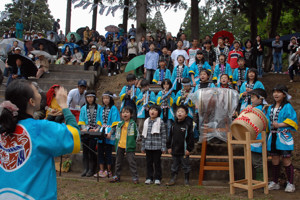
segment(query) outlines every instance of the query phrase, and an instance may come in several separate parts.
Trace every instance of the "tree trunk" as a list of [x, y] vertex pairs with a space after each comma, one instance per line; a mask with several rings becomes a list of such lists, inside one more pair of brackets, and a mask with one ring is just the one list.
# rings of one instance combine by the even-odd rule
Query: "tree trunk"
[[[276, 32], [279, 24], [279, 22], [281, 15], [282, 8], [283, 2], [283, 0], [273, 0], [272, 3], [271, 21], [271, 25], [269, 34], [269, 38], [273, 38], [276, 36]], [[272, 48], [269, 48], [268, 51], [267, 57], [265, 60], [265, 70], [266, 72], [270, 71], [272, 63]]]
[[[92, 29], [96, 30], [97, 22], [97, 13], [98, 15], [97, 11], [98, 7], [97, 5], [93, 10], [92, 25]], [[98, 4], [98, 0], [94, 0], [94, 4]]]
[[249, 7], [250, 8], [249, 10], [250, 18], [251, 26], [250, 24], [251, 36], [251, 40], [254, 41], [255, 41], [257, 34], [257, 30], [258, 32], [257, 27], [258, 23], [257, 16], [257, 0], [252, 0], [248, 2], [250, 3]]
[[71, 22], [71, 16], [72, 4], [72, 0], [67, 0], [67, 7], [66, 18], [65, 35], [66, 35], [70, 32]]
[[147, 18], [146, 20], [147, 10], [147, 0], [138, 0], [136, 4], [136, 14], [137, 26], [136, 24], [137, 30], [136, 36], [137, 38], [137, 42], [139, 42], [141, 38], [141, 37], [146, 35], [146, 26]]
[[199, 39], [199, 10], [198, 5], [201, 0], [200, 1], [198, 0], [191, 0], [191, 38], [189, 39]]
[[123, 27], [126, 33], [127, 33], [128, 24], [128, 20], [129, 8], [128, 9], [129, 5], [129, 0], [124, 0], [124, 5], [127, 7], [124, 7], [123, 14]]

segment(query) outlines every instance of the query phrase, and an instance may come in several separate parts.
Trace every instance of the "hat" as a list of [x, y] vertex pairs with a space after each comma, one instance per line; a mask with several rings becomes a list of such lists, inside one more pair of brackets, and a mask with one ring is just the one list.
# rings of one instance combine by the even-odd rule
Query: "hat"
[[17, 47], [13, 50], [21, 50], [21, 48], [19, 47]]
[[79, 80], [78, 82], [78, 86], [85, 86], [86, 88], [87, 84], [86, 80]]
[[94, 45], [93, 44], [91, 48], [93, 49], [95, 49], [98, 48]]
[[106, 51], [110, 51], [110, 48], [106, 48]]
[[130, 39], [135, 39], [135, 36], [131, 36]]
[[151, 33], [149, 33], [145, 36], [151, 37], [152, 36]]

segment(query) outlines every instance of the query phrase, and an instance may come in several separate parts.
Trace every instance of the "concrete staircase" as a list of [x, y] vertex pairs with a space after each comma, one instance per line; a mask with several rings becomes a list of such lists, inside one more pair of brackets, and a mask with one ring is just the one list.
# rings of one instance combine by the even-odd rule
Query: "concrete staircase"
[[[29, 79], [29, 81], [33, 81], [38, 83], [41, 89], [47, 92], [52, 85], [57, 84], [61, 85], [67, 89], [68, 91], [72, 89], [77, 87], [78, 80], [83, 79], [87, 81], [88, 87], [88, 88], [95, 89], [95, 84], [97, 80], [98, 75], [100, 75], [100, 69], [98, 72], [92, 71], [92, 70], [91, 66], [89, 71], [84, 71], [84, 66], [78, 65], [61, 65], [51, 64], [50, 67], [50, 73], [45, 74], [39, 79]], [[0, 101], [1, 103], [4, 99], [4, 95], [6, 86], [7, 78], [5, 78], [2, 85], [0, 87]]]

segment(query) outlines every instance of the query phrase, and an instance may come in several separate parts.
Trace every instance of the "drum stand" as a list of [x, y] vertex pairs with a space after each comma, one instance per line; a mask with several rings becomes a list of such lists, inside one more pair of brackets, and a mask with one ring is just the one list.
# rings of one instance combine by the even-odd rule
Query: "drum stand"
[[[199, 176], [198, 185], [202, 185], [202, 182], [204, 178], [204, 172], [210, 170], [210, 171], [223, 170], [228, 171], [229, 169], [229, 163], [227, 162], [206, 162], [207, 143], [206, 137], [207, 133], [213, 132], [217, 130], [213, 129], [215, 128], [211, 128], [205, 127], [203, 133], [203, 137], [201, 151], [201, 156], [199, 172]], [[224, 132], [228, 132], [229, 128], [227, 122], [225, 128], [218, 128], [218, 131]]]
[[[264, 188], [264, 193], [267, 194], [269, 193], [268, 186], [268, 182], [267, 159], [267, 153], [266, 142], [265, 137], [266, 139], [266, 134], [263, 130], [262, 135], [262, 139], [260, 140], [251, 140], [250, 137], [250, 133], [248, 132], [245, 133], [246, 137], [246, 140], [233, 140], [231, 131], [228, 134], [228, 145], [229, 165], [230, 187], [230, 194], [235, 194], [235, 188], [239, 188], [243, 189], [248, 190], [248, 198], [251, 199], [253, 198], [253, 190], [256, 189], [260, 188]], [[262, 150], [263, 172], [263, 181], [259, 181], [255, 180], [252, 179], [252, 164], [251, 147], [251, 143], [262, 143]], [[234, 171], [233, 154], [233, 150], [232, 145], [234, 145], [235, 144], [242, 144], [244, 147], [244, 153], [245, 175], [245, 179], [239, 180], [234, 181]]]

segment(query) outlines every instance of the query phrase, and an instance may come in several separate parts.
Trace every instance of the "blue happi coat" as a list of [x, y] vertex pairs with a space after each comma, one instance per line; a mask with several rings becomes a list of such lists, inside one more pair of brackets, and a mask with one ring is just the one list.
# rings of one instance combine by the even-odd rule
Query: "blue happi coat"
[[121, 91], [119, 95], [121, 101], [121, 105], [120, 110], [121, 111], [125, 105], [133, 106], [137, 106], [135, 105], [136, 103], [137, 97], [139, 96], [140, 92], [141, 92], [139, 88], [135, 87], [135, 92], [134, 96], [132, 100], [125, 100], [126, 90], [128, 91], [129, 90], [133, 87], [128, 85], [126, 86], [124, 86]]
[[137, 103], [136, 101], [137, 109], [137, 118], [145, 118], [145, 115], [146, 107], [150, 108], [149, 107], [154, 104], [155, 104], [156, 100], [156, 97], [154, 92], [153, 91], [149, 91], [149, 94], [148, 105], [144, 105], [144, 101], [142, 101], [142, 99], [144, 95], [144, 93], [145, 93], [146, 96], [146, 92], [141, 92], [140, 92], [138, 97], [137, 98]]
[[[183, 71], [181, 79], [184, 78], [190, 78], [189, 75], [189, 67], [188, 67], [184, 65]], [[178, 66], [174, 67], [172, 74], [171, 81], [173, 85], [177, 77], [177, 70]], [[176, 83], [173, 89], [175, 90], [177, 89], [177, 85]]]
[[[192, 68], [195, 73], [195, 79], [197, 86], [200, 82], [200, 73], [199, 69], [198, 64], [197, 65], [195, 61], [191, 66], [190, 68]], [[211, 72], [211, 67], [207, 61], [206, 60], [202, 66], [203, 71], [205, 69]]]
[[[118, 110], [116, 106], [113, 105], [110, 110], [108, 117], [108, 121], [107, 122], [105, 125], [109, 127], [105, 127], [102, 125], [104, 125], [103, 120], [104, 110], [105, 106], [101, 106], [98, 112], [99, 112], [97, 122], [97, 124], [101, 126], [100, 131], [101, 131], [105, 128], [105, 134], [111, 133], [110, 132], [112, 127], [116, 126], [120, 121], [120, 115]], [[115, 144], [115, 135], [111, 135], [111, 138], [109, 139], [106, 138], [105, 140], [106, 144], [110, 144], [113, 145]], [[102, 140], [98, 140], [99, 143], [102, 143]]]
[[[241, 95], [245, 92], [246, 92], [246, 87], [247, 81], [245, 81], [240, 88], [240, 96], [241, 110], [245, 109], [248, 105], [248, 98], [250, 97], [245, 96], [245, 97]], [[263, 84], [261, 83], [263, 82], [257, 81], [256, 81], [253, 88], [251, 89], [259, 89], [257, 88], [265, 89]]]
[[[79, 127], [74, 127], [70, 125], [62, 124], [46, 120], [36, 120], [32, 118], [29, 118], [19, 121], [14, 132], [14, 137], [6, 136], [3, 134], [0, 135], [0, 161], [0, 177], [3, 179], [0, 182], [0, 199], [18, 200], [47, 199], [57, 199], [57, 186], [55, 164], [54, 158], [65, 154], [74, 153], [78, 153], [80, 150], [80, 134]], [[72, 115], [69, 110], [69, 115]], [[74, 123], [76, 124], [75, 118]]]
[[152, 82], [156, 83], [157, 84], [158, 82], [163, 80], [166, 79], [171, 79], [171, 73], [169, 69], [164, 69], [164, 72], [163, 79], [161, 80], [161, 77], [159, 77], [161, 69], [157, 69], [154, 74]]
[[[78, 124], [79, 125], [81, 126], [82, 125], [88, 126], [89, 125], [88, 121], [87, 110], [87, 105], [85, 105], [81, 108], [80, 113]], [[97, 105], [97, 109], [96, 113], [97, 111], [96, 121], [95, 123], [99, 125], [101, 124], [98, 124], [99, 112], [101, 107], [98, 103]]]
[[225, 67], [224, 73], [221, 72], [221, 65], [219, 64], [215, 66], [215, 68], [212, 80], [215, 81], [217, 81], [218, 84], [220, 80], [220, 76], [223, 74], [228, 74], [229, 78], [231, 79], [233, 78], [232, 74], [232, 70], [229, 64], [227, 62], [224, 67]]
[[[172, 92], [168, 100], [168, 107], [169, 105], [168, 112], [168, 119], [170, 119], [174, 121], [174, 117], [173, 104], [175, 100], [175, 96], [174, 92]], [[156, 99], [157, 105], [161, 105], [162, 103], [162, 91], [161, 91], [157, 94], [156, 98], [158, 99]], [[160, 116], [163, 120], [163, 113], [162, 111]]]
[[[262, 153], [262, 143], [252, 143], [251, 146], [251, 151], [253, 152]], [[259, 105], [259, 106], [254, 107], [264, 112], [265, 115], [267, 113], [263, 110], [264, 106], [263, 105]], [[259, 133], [256, 138], [256, 140], [260, 140], [262, 139], [262, 135], [263, 134]]]
[[[181, 90], [179, 91], [178, 91], [175, 98], [176, 100], [176, 105], [178, 106], [185, 103], [186, 101], [186, 105], [188, 108], [188, 116], [192, 118], [193, 120], [194, 109], [194, 105], [192, 101], [193, 100], [188, 99], [190, 100], [185, 99], [185, 102], [182, 102], [182, 94]], [[193, 88], [189, 89], [192, 90], [193, 90]]]
[[[297, 115], [295, 111], [290, 103], [286, 103], [283, 107], [279, 113], [278, 119], [277, 123], [285, 123], [290, 126], [286, 127], [282, 127], [277, 129], [276, 149], [279, 150], [294, 150], [294, 141], [292, 136], [291, 131], [297, 131], [298, 129]], [[269, 129], [271, 132], [271, 126], [272, 122], [270, 120], [270, 114], [271, 110], [274, 105], [273, 105], [269, 107], [266, 117], [267, 116], [269, 123]], [[270, 133], [268, 137], [267, 148], [268, 151], [271, 151], [272, 134]]]
[[[237, 83], [239, 80], [239, 68], [237, 68], [234, 70], [233, 77], [233, 84], [237, 84]], [[249, 67], [248, 69], [246, 66], [245, 70], [247, 70], [245, 72], [244, 81], [248, 80], [247, 79], [247, 75]], [[241, 87], [240, 85], [239, 87]]]

